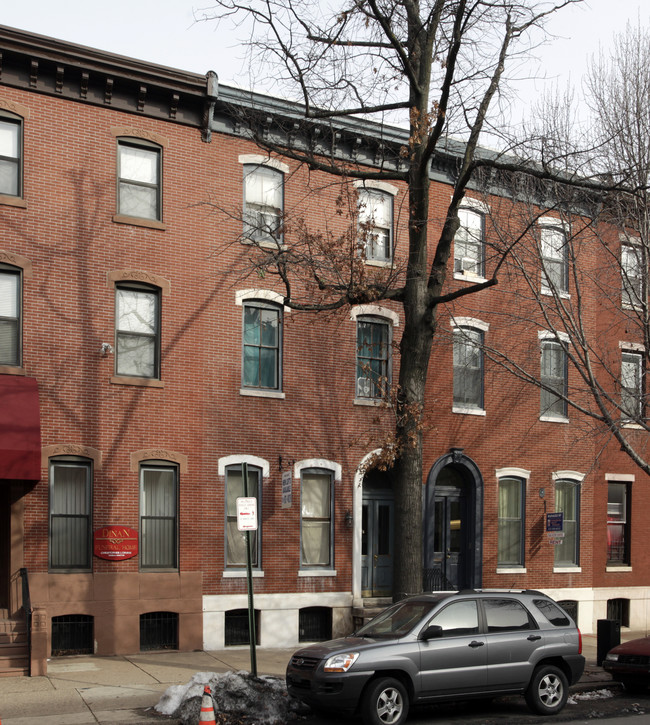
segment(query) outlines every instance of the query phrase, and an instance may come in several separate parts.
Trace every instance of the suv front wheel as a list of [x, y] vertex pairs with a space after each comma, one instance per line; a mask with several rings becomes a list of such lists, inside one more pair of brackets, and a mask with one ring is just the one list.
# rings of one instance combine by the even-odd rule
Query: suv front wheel
[[568, 681], [561, 669], [552, 665], [542, 665], [535, 670], [525, 695], [526, 702], [531, 710], [543, 715], [552, 715], [560, 711], [566, 703], [568, 696]]
[[361, 704], [361, 712], [365, 725], [401, 725], [405, 722], [409, 708], [409, 700], [407, 690], [398, 679], [385, 677], [370, 682], [364, 694]]

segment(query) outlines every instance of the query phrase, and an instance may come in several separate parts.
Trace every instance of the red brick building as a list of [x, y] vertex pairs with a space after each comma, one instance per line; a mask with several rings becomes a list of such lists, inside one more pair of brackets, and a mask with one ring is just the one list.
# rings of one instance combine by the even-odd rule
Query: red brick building
[[[236, 111], [254, 101], [270, 114], [292, 114], [291, 105], [220, 86], [214, 73], [200, 76], [0, 27], [0, 607], [6, 670], [21, 671], [28, 657], [20, 645], [27, 582], [32, 606], [32, 673], [42, 672], [47, 657], [68, 652], [127, 653], [149, 648], [214, 649], [247, 641], [245, 555], [234, 500], [244, 493], [243, 471], [259, 508], [260, 529], [251, 537], [259, 645], [287, 646], [347, 631], [363, 603], [392, 594], [392, 499], [390, 475], [360, 472], [390, 426], [390, 411], [378, 404], [380, 379], [397, 377], [400, 306], [383, 302], [321, 316], [285, 309], [280, 285], [251, 271], [245, 239], [272, 235], [280, 214], [309, 209], [311, 223], [336, 226], [336, 188], [320, 175], [259, 151]], [[431, 370], [423, 482], [427, 587], [537, 587], [575, 607], [583, 632], [614, 611], [635, 630], [647, 627], [648, 576], [646, 478], [616, 446], [585, 435], [583, 423], [552, 396], [519, 382], [476, 352], [489, 341], [546, 364], [551, 378], [564, 368], [560, 353], [532, 306], [517, 328], [502, 322], [516, 304], [521, 281], [514, 276], [498, 288], [465, 298], [446, 311]], [[402, 256], [404, 189], [398, 183], [359, 188], [378, 230], [366, 263], [382, 270]], [[486, 260], [482, 245], [490, 203], [476, 197], [464, 209], [450, 276], [454, 286], [484, 277]], [[434, 170], [432, 239], [443, 220], [449, 194], [443, 167]], [[643, 346], [623, 333], [610, 347], [633, 367]], [[360, 152], [371, 164], [377, 149], [376, 127], [356, 127]], [[545, 514], [564, 513], [564, 540], [558, 547], [550, 545]], [[552, 215], [539, 221], [551, 249], [563, 224]], [[588, 325], [602, 324], [595, 291]]]

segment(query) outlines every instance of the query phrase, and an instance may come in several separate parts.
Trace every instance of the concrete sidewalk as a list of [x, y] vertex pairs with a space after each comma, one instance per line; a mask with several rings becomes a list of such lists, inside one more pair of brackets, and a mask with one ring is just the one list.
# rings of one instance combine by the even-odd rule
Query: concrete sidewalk
[[[0, 724], [7, 725], [130, 725], [158, 722], [174, 724], [177, 720], [159, 715], [152, 709], [168, 686], [186, 683], [195, 672], [207, 671], [220, 673], [232, 670], [250, 670], [250, 649], [246, 647], [210, 652], [155, 652], [124, 656], [103, 657], [89, 656], [63, 657], [48, 661], [48, 675], [43, 677], [0, 678]], [[586, 660], [585, 673], [575, 689], [595, 689], [612, 685], [611, 677], [596, 665], [597, 649], [596, 635], [583, 635], [583, 650]], [[258, 674], [284, 675], [286, 665], [294, 649], [256, 649]], [[622, 633], [623, 641], [644, 635], [640, 633]]]

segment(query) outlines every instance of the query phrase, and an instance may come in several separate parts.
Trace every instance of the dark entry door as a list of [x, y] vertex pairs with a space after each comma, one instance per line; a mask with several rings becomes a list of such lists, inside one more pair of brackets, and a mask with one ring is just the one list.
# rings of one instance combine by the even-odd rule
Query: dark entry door
[[433, 563], [435, 575], [434, 579], [439, 577], [439, 581], [435, 581], [433, 588], [446, 589], [460, 589], [466, 587], [465, 576], [465, 553], [467, 549], [466, 534], [466, 510], [465, 499], [460, 489], [436, 490], [434, 505], [434, 542]]
[[388, 498], [365, 498], [363, 502], [362, 517], [362, 595], [369, 597], [392, 596], [393, 571], [394, 515], [393, 500]]

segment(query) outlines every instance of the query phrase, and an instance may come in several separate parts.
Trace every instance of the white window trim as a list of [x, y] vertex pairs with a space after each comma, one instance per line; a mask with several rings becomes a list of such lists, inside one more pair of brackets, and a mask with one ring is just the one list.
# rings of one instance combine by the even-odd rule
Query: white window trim
[[301, 478], [301, 473], [303, 469], [312, 469], [310, 468], [325, 469], [330, 471], [334, 474], [333, 481], [340, 481], [342, 474], [342, 465], [329, 460], [313, 458], [314, 459], [306, 459], [299, 461], [294, 464], [294, 478], [299, 479]]
[[625, 474], [605, 473], [605, 480], [608, 481], [626, 483], [633, 483], [635, 479], [635, 474]]
[[463, 328], [472, 328], [480, 330], [483, 332], [488, 332], [490, 324], [479, 319], [470, 317], [453, 317], [449, 319], [451, 327], [455, 330]]
[[570, 343], [570, 338], [568, 334], [562, 331], [538, 330], [538, 338], [540, 341], [547, 340], [554, 340], [559, 342]]
[[486, 202], [470, 197], [464, 197], [460, 203], [458, 208], [463, 210], [463, 208], [478, 212], [487, 215], [491, 213], [491, 207]]
[[500, 478], [504, 478], [513, 477], [523, 479], [528, 482], [530, 478], [531, 471], [524, 469], [513, 467], [504, 467], [506, 468], [496, 469], [495, 473], [497, 485]]
[[562, 230], [567, 236], [571, 231], [571, 227], [570, 223], [558, 218], [549, 216], [543, 216], [538, 219], [536, 223], [540, 226], [549, 227], [556, 227]]
[[302, 569], [298, 571], [298, 577], [333, 577], [337, 576], [337, 569]]
[[271, 167], [285, 174], [288, 174], [290, 170], [288, 165], [276, 159], [266, 155], [256, 154], [241, 154], [238, 158], [239, 163], [243, 165], [254, 165]]
[[578, 483], [583, 483], [586, 474], [575, 471], [569, 470], [560, 470], [551, 473], [553, 482], [560, 480], [569, 480]]
[[252, 466], [261, 469], [263, 478], [267, 478], [269, 476], [270, 468], [269, 462], [259, 457], [245, 454], [235, 454], [220, 458], [218, 461], [218, 476], [226, 476], [226, 467], [234, 465], [238, 465], [243, 463], [247, 463]]
[[356, 189], [372, 189], [384, 192], [393, 196], [396, 197], [399, 192], [399, 188], [386, 182], [375, 180], [355, 180], [352, 186]]
[[356, 322], [357, 318], [361, 316], [374, 316], [384, 318], [395, 327], [399, 326], [399, 315], [395, 312], [387, 308], [376, 305], [366, 304], [364, 305], [357, 305], [350, 310], [350, 320]]
[[496, 574], [523, 574], [527, 573], [527, 569], [525, 565], [520, 567], [496, 567]]
[[567, 567], [559, 566], [553, 566], [553, 573], [582, 573], [582, 566], [565, 566]]
[[283, 310], [290, 313], [291, 309], [283, 304], [284, 302], [284, 296], [281, 294], [271, 290], [263, 289], [244, 289], [235, 292], [235, 304], [238, 306], [243, 306], [244, 302], [251, 300], [261, 300], [274, 303], [282, 306]]
[[486, 410], [483, 408], [475, 408], [467, 406], [461, 406], [454, 405], [452, 408], [452, 413], [470, 415], [482, 416], [486, 416]]
[[633, 353], [638, 352], [642, 353], [645, 352], [645, 346], [641, 343], [636, 343], [619, 341], [619, 349], [625, 352], [631, 352]]
[[[243, 578], [247, 577], [247, 571], [244, 567], [244, 569], [230, 569], [222, 571], [222, 578]], [[263, 578], [265, 575], [263, 570], [253, 569], [252, 572], [252, 578]]]

